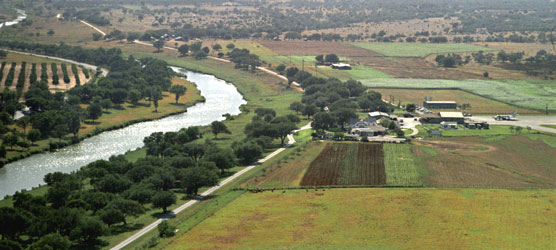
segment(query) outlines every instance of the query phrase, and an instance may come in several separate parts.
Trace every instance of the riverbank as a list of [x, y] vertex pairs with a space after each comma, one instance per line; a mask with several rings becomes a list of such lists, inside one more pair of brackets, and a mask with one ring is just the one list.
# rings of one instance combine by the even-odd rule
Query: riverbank
[[[124, 104], [122, 108], [112, 108], [104, 111], [102, 116], [93, 123], [83, 123], [78, 135], [78, 140], [72, 140], [72, 137], [68, 135], [61, 143], [56, 143], [56, 145], [68, 146], [104, 132], [120, 129], [137, 123], [156, 120], [186, 112], [187, 108], [205, 100], [202, 96], [194, 83], [176, 77], [172, 79], [172, 83], [180, 85], [187, 88], [186, 94], [179, 99], [179, 104], [175, 104], [175, 99], [174, 95], [168, 92], [163, 92], [163, 99], [159, 101], [159, 105], [158, 112], [154, 112], [154, 107], [144, 100], [139, 102], [138, 105]], [[29, 156], [51, 150], [51, 142], [57, 142], [57, 139], [50, 138], [44, 140], [38, 141], [28, 150], [14, 146], [14, 150], [8, 150], [6, 159], [0, 163], [0, 167], [6, 164], [29, 157]], [[18, 127], [12, 127], [22, 132], [24, 131]], [[82, 105], [82, 108], [86, 109], [87, 105]]]

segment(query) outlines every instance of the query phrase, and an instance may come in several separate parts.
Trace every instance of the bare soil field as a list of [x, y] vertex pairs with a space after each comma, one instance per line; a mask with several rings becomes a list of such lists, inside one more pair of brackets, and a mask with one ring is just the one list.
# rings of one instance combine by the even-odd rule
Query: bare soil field
[[414, 148], [414, 153], [421, 157], [429, 173], [425, 182], [430, 186], [447, 187], [471, 187], [494, 188], [556, 188], [556, 169], [553, 162], [556, 149], [543, 141], [555, 139], [547, 135], [529, 135], [527, 136], [511, 136], [486, 138], [472, 137], [461, 137], [435, 141], [418, 141], [419, 146]]
[[411, 103], [421, 105], [425, 97], [431, 97], [437, 101], [456, 101], [458, 105], [465, 104], [470, 104], [470, 108], [466, 109], [466, 111], [474, 114], [498, 114], [511, 113], [515, 111], [520, 114], [539, 114], [542, 112], [517, 107], [493, 100], [482, 97], [459, 90], [430, 90], [422, 89], [418, 90], [414, 89], [371, 89], [380, 93], [381, 93], [384, 99], [394, 103], [401, 102], [403, 105]]
[[316, 159], [312, 162], [302, 180], [300, 186], [346, 185], [384, 185], [386, 181], [384, 162], [384, 154], [382, 148], [382, 144], [364, 143], [366, 144], [352, 143], [336, 143], [327, 145]]

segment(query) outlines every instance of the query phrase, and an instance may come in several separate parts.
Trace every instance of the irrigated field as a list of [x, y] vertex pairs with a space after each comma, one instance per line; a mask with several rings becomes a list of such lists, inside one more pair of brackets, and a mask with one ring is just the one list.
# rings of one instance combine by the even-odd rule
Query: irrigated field
[[386, 177], [386, 184], [389, 186], [424, 186], [423, 179], [426, 174], [422, 165], [415, 155], [411, 151], [412, 145], [408, 144], [383, 144], [384, 158]]
[[386, 179], [384, 164], [384, 154], [382, 148], [382, 144], [377, 144], [367, 143], [363, 144], [357, 143], [337, 143], [333, 144], [328, 144], [320, 154], [310, 165], [300, 184], [302, 186], [346, 185], [385, 185]]
[[379, 53], [386, 56], [397, 57], [424, 57], [433, 54], [453, 53], [485, 51], [484, 52], [496, 51], [495, 49], [463, 43], [447, 43], [443, 44], [429, 43], [380, 43], [358, 42], [352, 44], [353, 45]]
[[430, 186], [445, 187], [482, 187], [505, 188], [556, 188], [556, 168], [554, 164], [554, 157], [556, 153], [556, 136], [531, 134], [522, 136], [502, 136], [481, 138], [477, 137], [455, 137], [441, 140], [427, 141], [419, 141], [420, 146], [414, 148], [414, 153], [421, 158], [428, 173], [424, 181]]
[[453, 80], [415, 79], [398, 79], [393, 78], [389, 79], [377, 79], [361, 80], [364, 85], [371, 88], [390, 88], [413, 89], [459, 89], [505, 103], [510, 103], [517, 106], [529, 109], [544, 110], [547, 104], [550, 110], [556, 110], [556, 86], [552, 81], [529, 80], [509, 80], [503, 81], [471, 80], [457, 81]]
[[384, 99], [396, 104], [401, 101], [402, 106], [411, 103], [416, 104], [421, 106], [425, 97], [432, 97], [433, 100], [440, 101], [456, 101], [459, 105], [464, 104], [470, 104], [470, 107], [466, 109], [466, 111], [474, 114], [509, 114], [515, 111], [519, 114], [537, 114], [541, 113], [540, 111], [525, 109], [489, 99], [463, 91], [459, 90], [419, 89], [371, 89], [381, 93]]
[[166, 249], [496, 249], [502, 247], [506, 249], [553, 249], [556, 236], [556, 210], [554, 206], [556, 195], [555, 190], [541, 190], [529, 191], [470, 189], [380, 189], [359, 188], [355, 189], [332, 189], [323, 191], [289, 190], [284, 193], [280, 192], [248, 193], [244, 194], [189, 231], [180, 233], [168, 244], [157, 246]]

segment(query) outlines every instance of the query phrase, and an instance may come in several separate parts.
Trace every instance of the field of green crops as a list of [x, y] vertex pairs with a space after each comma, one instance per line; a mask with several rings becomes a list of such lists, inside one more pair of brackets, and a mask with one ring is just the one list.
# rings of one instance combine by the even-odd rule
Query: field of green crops
[[384, 159], [386, 174], [386, 185], [393, 186], [422, 186], [421, 175], [420, 167], [415, 156], [411, 152], [411, 145], [407, 144], [383, 144]]
[[391, 78], [389, 79], [373, 79], [361, 80], [365, 86], [375, 88], [396, 88], [419, 89], [459, 89], [473, 93], [484, 97], [525, 108], [540, 110], [544, 110], [547, 104], [550, 110], [556, 111], [556, 83], [553, 81], [510, 80], [499, 81], [487, 80], [460, 80], [414, 79], [399, 79]]
[[431, 43], [379, 43], [357, 42], [352, 44], [356, 46], [376, 52], [386, 56], [399, 57], [424, 57], [431, 54], [452, 53], [487, 51], [495, 51], [495, 49], [478, 46], [470, 44], [458, 43], [435, 44]]

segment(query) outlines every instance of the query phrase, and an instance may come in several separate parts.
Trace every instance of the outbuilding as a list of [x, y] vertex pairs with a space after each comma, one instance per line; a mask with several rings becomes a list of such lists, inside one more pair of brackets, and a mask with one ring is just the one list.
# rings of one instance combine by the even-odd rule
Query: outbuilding
[[454, 101], [424, 101], [423, 103], [423, 107], [430, 109], [457, 109], [457, 103]]
[[333, 64], [330, 66], [334, 69], [346, 70], [350, 70], [352, 69], [350, 64], [342, 63], [335, 63], [337, 64]]
[[442, 122], [455, 122], [459, 124], [463, 124], [464, 122], [464, 117], [462, 113], [463, 112], [439, 112], [440, 120]]

